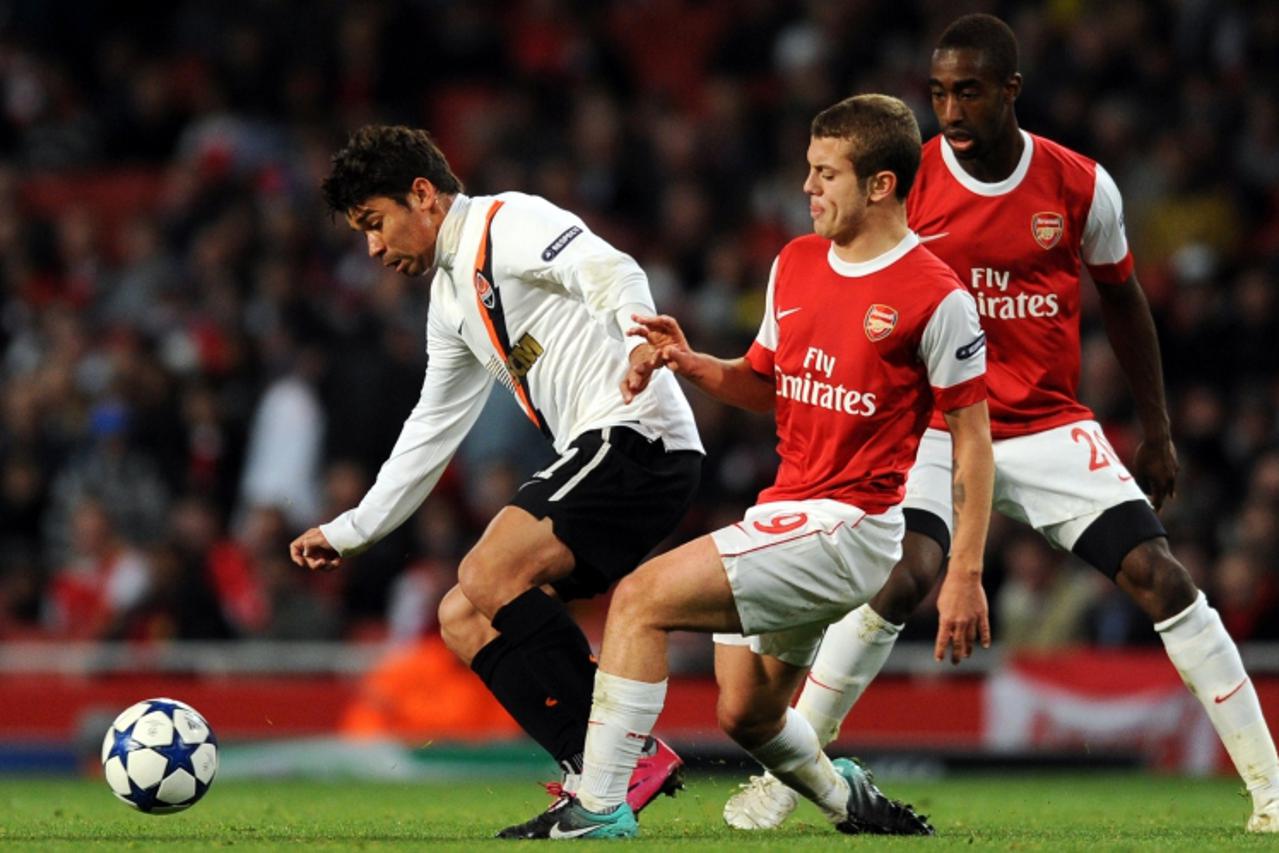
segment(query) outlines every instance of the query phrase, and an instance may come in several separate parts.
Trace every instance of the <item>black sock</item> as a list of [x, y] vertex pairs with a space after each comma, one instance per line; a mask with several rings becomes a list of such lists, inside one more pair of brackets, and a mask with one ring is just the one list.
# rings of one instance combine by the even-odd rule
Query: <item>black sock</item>
[[596, 668], [587, 639], [561, 602], [533, 588], [501, 608], [491, 622], [500, 635], [481, 649], [472, 660], [472, 668], [512, 717], [568, 772], [580, 771]]

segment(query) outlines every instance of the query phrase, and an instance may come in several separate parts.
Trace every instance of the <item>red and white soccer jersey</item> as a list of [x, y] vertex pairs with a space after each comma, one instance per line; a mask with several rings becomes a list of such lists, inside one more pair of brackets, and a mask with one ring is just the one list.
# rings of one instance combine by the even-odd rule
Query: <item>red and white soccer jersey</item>
[[[1124, 230], [1121, 198], [1113, 180], [1099, 164], [1056, 143], [1022, 131], [1026, 148], [1014, 172], [1001, 183], [981, 183], [966, 173], [941, 135], [924, 144], [921, 165], [908, 200], [908, 220], [925, 245], [957, 273], [974, 297], [988, 337], [987, 385], [993, 437], [998, 439], [1030, 434], [1094, 417], [1077, 398], [1080, 357], [1079, 320], [1081, 262], [1100, 285], [1123, 283], [1133, 267]], [[944, 420], [936, 413], [931, 426], [944, 430]]]
[[923, 431], [934, 408], [949, 411], [985, 400], [985, 352], [974, 302], [951, 271], [909, 233], [894, 249], [866, 263], [849, 263], [836, 257], [831, 242], [813, 234], [793, 240], [777, 257], [768, 286], [765, 318], [746, 359], [757, 373], [775, 378], [779, 468], [775, 483], [760, 494], [759, 503], [826, 498], [850, 504], [874, 515], [898, 504]]

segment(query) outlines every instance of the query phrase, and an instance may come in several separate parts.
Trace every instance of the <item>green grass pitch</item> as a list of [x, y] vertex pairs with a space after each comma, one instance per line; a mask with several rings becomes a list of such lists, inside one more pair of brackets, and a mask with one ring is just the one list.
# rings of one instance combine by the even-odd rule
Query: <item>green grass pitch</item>
[[[954, 776], [940, 781], [887, 780], [882, 787], [891, 795], [910, 800], [933, 818], [939, 836], [921, 839], [838, 836], [807, 802], [783, 830], [770, 833], [739, 833], [726, 828], [719, 817], [722, 804], [740, 778], [697, 774], [676, 800], [663, 798], [643, 814], [640, 838], [625, 849], [733, 851], [861, 849], [1138, 850], [1208, 850], [1261, 848], [1279, 850], [1279, 838], [1249, 836], [1242, 831], [1250, 808], [1237, 782], [1106, 773], [1091, 775]], [[490, 840], [496, 828], [530, 817], [549, 801], [533, 782], [525, 780], [400, 783], [271, 781], [218, 781], [204, 800], [187, 812], [159, 818], [136, 813], [114, 799], [101, 780], [0, 779], [0, 850], [152, 850], [181, 849], [277, 850], [301, 846], [332, 850], [469, 850], [535, 843]], [[594, 847], [619, 842], [589, 842]]]

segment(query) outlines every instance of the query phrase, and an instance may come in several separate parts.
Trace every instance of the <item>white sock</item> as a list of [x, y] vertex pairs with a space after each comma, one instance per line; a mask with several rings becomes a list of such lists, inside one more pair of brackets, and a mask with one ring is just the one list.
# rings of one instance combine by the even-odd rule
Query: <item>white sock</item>
[[1245, 671], [1236, 646], [1226, 631], [1216, 610], [1208, 606], [1205, 595], [1201, 591], [1194, 603], [1184, 611], [1153, 626], [1162, 638], [1168, 655], [1189, 689], [1201, 702], [1252, 797], [1254, 810], [1279, 797], [1279, 759], [1252, 683]]
[[584, 754], [584, 766], [577, 794], [583, 806], [593, 812], [608, 812], [625, 801], [629, 782], [645, 743], [663, 707], [668, 681], [653, 683], [630, 680], [598, 670], [596, 676]]
[[890, 624], [880, 616], [866, 603], [828, 628], [796, 707], [814, 728], [823, 747], [835, 739], [845, 718], [859, 697], [882, 668], [903, 626]]
[[777, 736], [751, 752], [754, 758], [777, 778], [818, 805], [831, 821], [838, 822], [846, 817], [849, 790], [847, 781], [835, 771], [829, 759], [822, 750], [812, 726], [793, 708], [788, 708], [783, 729]]

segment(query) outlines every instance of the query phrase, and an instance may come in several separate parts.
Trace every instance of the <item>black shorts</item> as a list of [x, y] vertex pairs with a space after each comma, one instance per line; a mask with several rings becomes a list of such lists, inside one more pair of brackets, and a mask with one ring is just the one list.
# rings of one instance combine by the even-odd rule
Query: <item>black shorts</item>
[[538, 518], [551, 518], [555, 535], [574, 554], [575, 568], [569, 576], [552, 584], [563, 601], [591, 597], [602, 593], [634, 569], [675, 528], [691, 502], [699, 483], [703, 455], [695, 451], [666, 451], [660, 440], [650, 441], [629, 428], [614, 426], [580, 435], [558, 460], [523, 484], [510, 502]]
[[903, 512], [906, 531], [920, 534], [932, 539], [940, 546], [944, 561], [949, 555], [951, 540], [950, 531], [946, 523], [938, 516], [926, 510], [915, 508], [904, 508]]
[[1071, 549], [1075, 554], [1114, 581], [1127, 554], [1143, 542], [1167, 536], [1167, 532], [1150, 504], [1144, 500], [1134, 500], [1118, 504], [1106, 510], [1084, 530]]

